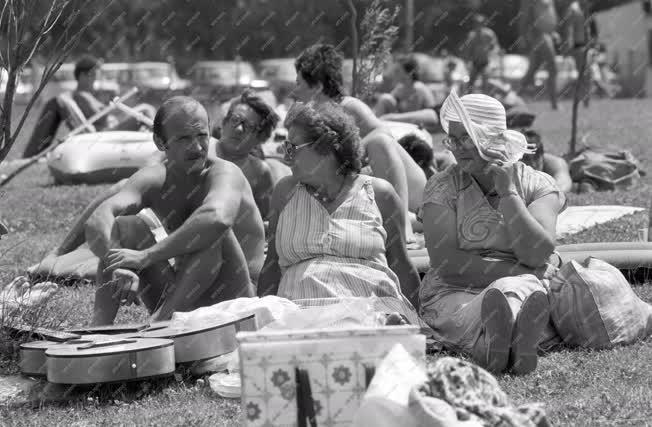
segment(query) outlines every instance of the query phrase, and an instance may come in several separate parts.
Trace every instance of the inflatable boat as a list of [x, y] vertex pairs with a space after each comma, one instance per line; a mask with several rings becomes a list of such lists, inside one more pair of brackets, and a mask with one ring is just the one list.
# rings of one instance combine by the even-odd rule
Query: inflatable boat
[[56, 184], [74, 184], [85, 183], [90, 184], [113, 183], [130, 176], [136, 171], [144, 166], [154, 163], [159, 163], [163, 158], [163, 153], [157, 149], [150, 132], [126, 131], [107, 131], [74, 135], [56, 147], [47, 157], [47, 164]]

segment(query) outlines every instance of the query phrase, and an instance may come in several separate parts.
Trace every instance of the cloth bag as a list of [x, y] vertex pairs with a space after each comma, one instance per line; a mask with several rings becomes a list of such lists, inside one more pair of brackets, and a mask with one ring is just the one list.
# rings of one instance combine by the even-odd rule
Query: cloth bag
[[586, 149], [569, 162], [569, 170], [573, 182], [589, 182], [599, 191], [609, 191], [619, 189], [628, 189], [635, 185], [640, 179], [639, 169], [637, 160], [630, 151], [626, 150], [615, 152], [609, 152], [590, 149]]
[[573, 260], [563, 265], [549, 281], [550, 290], [549, 295], [551, 310], [551, 319], [561, 338], [567, 345], [598, 349], [607, 349], [619, 345], [629, 344], [652, 334], [652, 306], [644, 302], [635, 294], [627, 280], [617, 268], [597, 258], [589, 257], [582, 263]]
[[396, 344], [401, 344], [411, 356], [425, 365], [425, 336], [420, 334], [417, 326], [392, 326], [388, 327], [362, 327], [317, 329], [297, 331], [277, 330], [238, 333], [242, 394], [243, 425], [248, 427], [272, 425], [279, 426], [350, 426], [377, 366]]

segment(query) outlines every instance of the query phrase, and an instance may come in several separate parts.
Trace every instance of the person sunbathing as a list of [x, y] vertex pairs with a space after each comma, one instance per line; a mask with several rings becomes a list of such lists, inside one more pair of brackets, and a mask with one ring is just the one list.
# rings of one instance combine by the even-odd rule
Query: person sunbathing
[[[363, 101], [350, 96], [345, 96], [343, 87], [342, 66], [343, 57], [333, 45], [316, 44], [305, 49], [294, 62], [297, 73], [297, 84], [293, 94], [294, 98], [299, 101], [313, 101], [321, 105], [334, 102], [340, 104], [348, 114], [352, 115], [360, 131], [364, 167], [368, 166], [373, 176], [385, 179], [393, 186], [399, 197], [405, 217], [411, 211], [415, 212], [419, 208], [426, 180], [423, 172], [405, 150], [400, 147], [391, 133], [383, 123]], [[406, 230], [408, 241], [415, 241], [410, 222], [406, 222]]]
[[258, 296], [275, 295], [296, 301], [301, 305], [316, 305], [353, 297], [378, 297], [375, 309], [384, 312], [400, 312], [413, 323], [420, 322], [416, 313], [419, 276], [409, 260], [405, 243], [405, 215], [395, 190], [387, 181], [361, 174], [362, 160], [359, 149], [360, 139], [355, 123], [342, 107], [335, 103], [315, 104], [296, 103], [289, 112], [285, 122], [289, 135], [285, 145], [287, 161], [291, 162], [292, 175], [281, 180], [275, 189], [272, 198], [272, 215], [270, 221], [270, 236], [265, 264], [258, 283]]
[[431, 132], [437, 132], [439, 125], [437, 115], [434, 110], [436, 102], [432, 93], [428, 87], [419, 80], [419, 71], [418, 64], [414, 56], [410, 55], [400, 58], [393, 70], [397, 84], [390, 94], [381, 94], [374, 108], [374, 112], [380, 119], [390, 121], [398, 121], [416, 124]]
[[444, 141], [457, 159], [457, 164], [433, 176], [426, 186], [421, 217], [431, 266], [420, 286], [421, 317], [435, 330], [435, 336], [446, 348], [468, 354], [480, 365], [494, 372], [502, 372], [508, 369], [519, 375], [533, 371], [537, 364], [537, 346], [547, 335], [550, 310], [546, 290], [541, 280], [549, 277], [548, 262], [558, 267], [559, 257], [554, 254], [557, 216], [566, 208], [566, 199], [551, 177], [517, 161], [523, 154], [529, 151], [525, 137], [518, 132], [506, 129], [504, 108], [499, 101], [486, 95], [472, 94], [459, 98], [453, 91], [442, 106], [440, 121], [448, 136]]
[[563, 158], [552, 154], [544, 152], [544, 147], [540, 135], [535, 131], [531, 129], [525, 129], [520, 131], [527, 137], [528, 144], [536, 150], [533, 154], [525, 154], [521, 161], [536, 170], [541, 171], [551, 176], [555, 181], [558, 188], [562, 191], [567, 193], [572, 191], [573, 183], [568, 164]]
[[[97, 59], [89, 55], [84, 55], [75, 63], [74, 75], [77, 82], [77, 88], [71, 93], [65, 92], [50, 99], [44, 106], [30, 138], [23, 153], [23, 159], [37, 155], [50, 146], [61, 124], [65, 122], [72, 128], [81, 125], [82, 121], [88, 119], [107, 106], [97, 99], [93, 93], [93, 89], [101, 64]], [[138, 130], [141, 126], [140, 120], [129, 118], [120, 122], [114, 117], [108, 115], [99, 119], [91, 125], [99, 130]], [[134, 107], [134, 110], [147, 116], [153, 116], [155, 108], [148, 104], [141, 104]]]
[[[264, 249], [264, 232], [262, 219], [256, 207], [250, 186], [239, 168], [228, 161], [208, 158], [209, 124], [208, 114], [201, 104], [189, 97], [173, 97], [164, 102], [154, 117], [154, 140], [158, 148], [166, 154], [166, 163], [142, 168], [132, 176], [117, 193], [101, 203], [86, 222], [85, 236], [91, 250], [99, 259], [93, 321], [94, 325], [112, 324], [121, 304], [129, 304], [140, 298], [151, 313], [151, 321], [170, 319], [174, 311], [185, 311], [227, 300], [255, 295], [254, 285], [262, 265]], [[151, 209], [161, 221], [168, 235], [160, 239], [150, 233], [150, 228], [138, 213], [145, 208]]]

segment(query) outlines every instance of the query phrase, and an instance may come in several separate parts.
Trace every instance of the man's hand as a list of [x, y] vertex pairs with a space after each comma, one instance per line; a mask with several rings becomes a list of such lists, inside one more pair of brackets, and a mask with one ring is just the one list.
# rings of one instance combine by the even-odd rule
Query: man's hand
[[105, 271], [109, 272], [118, 269], [127, 269], [139, 271], [149, 266], [149, 259], [148, 252], [144, 251], [120, 248], [121, 249], [110, 249], [107, 254], [105, 264], [106, 266]]
[[122, 269], [117, 269], [112, 272], [112, 280], [105, 285], [112, 287], [112, 294], [119, 300], [121, 305], [131, 305], [132, 303], [139, 304], [138, 297], [139, 286], [140, 284], [138, 275], [130, 270]]

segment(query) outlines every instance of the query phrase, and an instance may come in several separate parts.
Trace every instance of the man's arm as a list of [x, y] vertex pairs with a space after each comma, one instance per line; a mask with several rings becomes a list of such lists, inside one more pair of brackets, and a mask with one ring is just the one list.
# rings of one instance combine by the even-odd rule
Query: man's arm
[[220, 160], [218, 164], [213, 165], [206, 178], [208, 181], [209, 189], [202, 203], [178, 229], [174, 231], [166, 238], [145, 250], [146, 254], [146, 264], [148, 265], [183, 255], [193, 253], [206, 248], [222, 237], [222, 235], [232, 227], [236, 220], [240, 207], [243, 188], [246, 183], [246, 179], [239, 168], [230, 162]]
[[157, 167], [149, 167], [140, 170], [130, 178], [118, 192], [101, 203], [89, 217], [85, 227], [85, 237], [91, 251], [103, 261], [109, 250], [120, 246], [118, 241], [113, 240], [112, 233], [116, 216], [133, 215], [146, 207], [143, 200], [147, 189], [151, 187], [157, 176], [160, 172]]
[[544, 160], [543, 171], [554, 178], [559, 189], [564, 192], [570, 192], [572, 189], [572, 180], [567, 162], [562, 158], [548, 153], [544, 153]]
[[292, 190], [296, 185], [296, 181], [292, 176], [288, 176], [281, 179], [277, 184], [272, 195], [268, 234], [268, 242], [266, 258], [257, 284], [257, 295], [260, 297], [277, 294], [282, 275], [278, 261], [278, 255], [276, 249], [275, 238], [279, 216], [292, 194]]
[[274, 186], [270, 168], [266, 162], [256, 159], [258, 164], [257, 169], [259, 169], [256, 178], [255, 186], [252, 183], [252, 189], [255, 202], [259, 210], [263, 220], [268, 220], [271, 199]]

